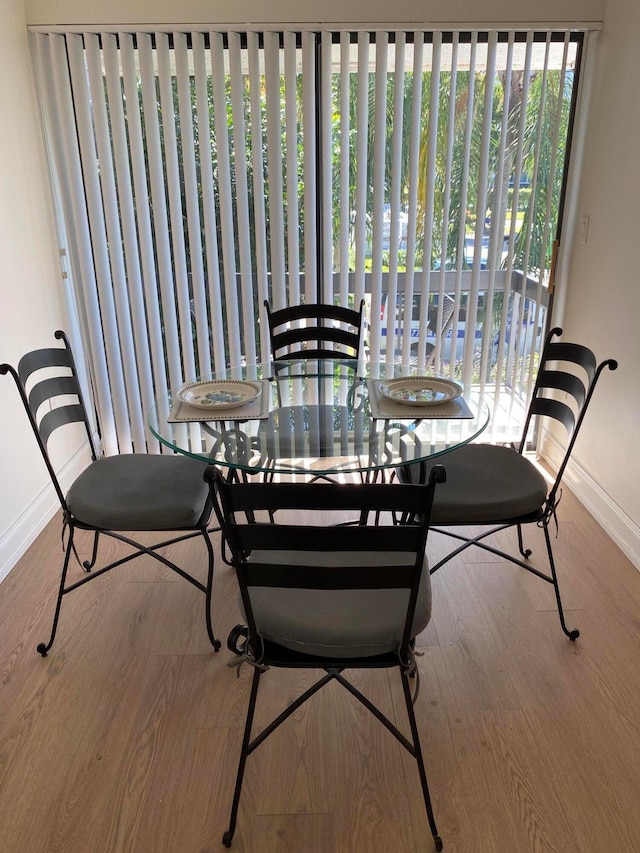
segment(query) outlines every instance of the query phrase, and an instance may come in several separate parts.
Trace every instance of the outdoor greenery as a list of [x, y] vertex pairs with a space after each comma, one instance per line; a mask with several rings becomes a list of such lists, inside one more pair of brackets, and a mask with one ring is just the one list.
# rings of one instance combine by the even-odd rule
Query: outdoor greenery
[[[338, 73], [331, 74], [331, 115], [332, 162], [331, 181], [334, 246], [332, 267], [339, 272], [341, 234], [347, 233], [350, 271], [358, 264], [354, 239], [359, 181], [365, 175], [367, 254], [371, 264], [375, 183], [374, 172], [376, 113], [384, 109], [384, 205], [392, 205], [392, 174], [399, 174], [401, 211], [407, 210], [413, 196], [418, 211], [413, 269], [424, 268], [425, 218], [428, 202], [432, 204], [431, 268], [469, 268], [470, 257], [460, 236], [474, 238], [478, 216], [484, 219], [483, 233], [489, 240], [487, 256], [504, 266], [510, 239], [514, 267], [532, 273], [548, 269], [560, 198], [573, 85], [573, 72], [532, 70], [526, 81], [523, 70], [497, 70], [491, 81], [484, 72], [440, 71], [437, 110], [430, 100], [432, 71], [425, 69], [416, 87], [413, 71], [387, 74], [384, 102], [376, 100], [376, 73], [368, 73], [367, 89], [366, 164], [358, 163], [359, 78], [355, 72], [348, 75], [349, 131], [344, 139], [341, 110], [343, 77]], [[213, 82], [208, 80], [209, 127], [199, 128], [196, 107], [195, 81], [191, 80], [196, 161], [200, 176], [200, 157], [211, 157], [215, 185], [219, 184], [220, 146], [228, 150], [235, 215], [237, 211], [236, 185], [240, 167], [246, 172], [252, 243], [255, 249], [255, 204], [264, 205], [268, 247], [272, 238], [270, 227], [273, 198], [271, 191], [273, 162], [267, 148], [267, 81], [261, 77], [259, 92], [252, 92], [248, 75], [244, 80], [242, 93], [244, 138], [234, 139], [239, 117], [234, 112], [230, 75], [225, 80], [225, 125], [215, 124]], [[300, 269], [305, 265], [305, 234], [317, 213], [305, 208], [304, 169], [308, 140], [303, 101], [303, 71], [295, 79], [295, 138], [287, 124], [287, 111], [292, 95], [281, 72], [279, 129], [282, 155], [282, 209], [287, 243], [292, 230], [297, 231]], [[418, 92], [420, 133], [418, 183], [413, 187], [410, 172], [410, 138], [414, 93]], [[490, 83], [492, 92], [487, 186], [479, 185], [486, 88]], [[428, 186], [430, 121], [437, 114], [434, 183]], [[348, 158], [348, 208], [343, 209], [341, 192], [341, 158], [346, 147]], [[264, 198], [254, 199], [254, 163], [261, 162]], [[174, 77], [175, 126], [179, 153], [182, 143], [176, 81]], [[394, 161], [394, 133], [397, 123], [401, 128], [400, 159]], [[400, 248], [396, 261], [401, 270], [407, 264], [406, 241]], [[292, 181], [287, 173], [288, 156], [293, 148], [296, 171]], [[260, 136], [253, 138], [251, 117], [258, 108]], [[386, 245], [378, 262], [389, 266], [389, 249]], [[216, 192], [217, 221], [220, 230], [219, 196]], [[160, 126], [166, 118], [158, 100]], [[504, 155], [500, 145], [505, 120]], [[400, 116], [396, 89], [401, 86]], [[486, 197], [486, 205], [479, 210], [479, 197]], [[293, 186], [297, 198], [289, 198]]]
[[[471, 82], [469, 72], [456, 74], [455, 95], [451, 96], [451, 71], [440, 75], [434, 186], [427, 186], [430, 121], [432, 110], [428, 95], [431, 88], [431, 71], [424, 71], [421, 86], [419, 183], [417, 190], [410, 185], [409, 164], [409, 139], [413, 92], [413, 73], [406, 73], [402, 81], [389, 74], [386, 103], [380, 107], [375, 101], [375, 77], [369, 74], [370, 113], [375, 118], [375, 109], [386, 109], [385, 168], [385, 203], [391, 204], [391, 175], [393, 168], [393, 135], [395, 124], [395, 87], [403, 85], [402, 134], [400, 172], [401, 204], [406, 210], [412, 193], [416, 191], [418, 235], [424, 234], [426, 199], [433, 193], [433, 219], [431, 239], [431, 269], [437, 269], [443, 261], [449, 269], [469, 268], [469, 259], [461, 250], [460, 234], [474, 236], [478, 214], [485, 219], [484, 233], [492, 239], [489, 255], [495, 257], [497, 267], [506, 262], [500, 255], [513, 220], [513, 265], [528, 272], [548, 269], [554, 230], [544, 228], [545, 221], [557, 222], [572, 92], [573, 74], [565, 75], [558, 71], [533, 71], [528, 82], [528, 98], [523, 102], [524, 72], [497, 73], [494, 85], [486, 208], [478, 212], [479, 180], [486, 74], [478, 73]], [[333, 205], [334, 234], [339, 235], [342, 216], [339, 191], [339, 160], [341, 148], [340, 115], [336, 108], [333, 119], [334, 184]], [[369, 122], [367, 177], [367, 228], [372, 231], [374, 122]], [[349, 143], [349, 211], [354, 211], [358, 172], [353, 131]], [[352, 75], [349, 99], [352, 112], [351, 127], [356, 127], [357, 79]], [[500, 136], [506, 107], [507, 111], [506, 141], [503, 170], [499, 170]], [[413, 268], [422, 270], [424, 240], [417, 240]], [[469, 108], [472, 112], [470, 144], [465, 155], [465, 138]], [[340, 104], [340, 78], [334, 76], [334, 104]], [[406, 266], [406, 251], [399, 251], [398, 267]], [[451, 157], [447, 158], [451, 123], [453, 127]], [[350, 269], [355, 267], [355, 251], [350, 252]], [[518, 133], [524, 109], [524, 136]], [[520, 178], [516, 187], [513, 180], [517, 164]], [[521, 163], [516, 163], [521, 138]], [[383, 257], [383, 265], [388, 267], [388, 251]], [[560, 143], [556, 149], [552, 148], [556, 135]]]
[[[280, 50], [278, 75], [207, 77], [206, 109], [198, 100], [195, 77], [190, 78], [191, 116], [181, 111], [178, 77], [172, 77], [174, 109], [170, 115], [158, 91], [157, 114], [163, 146], [166, 131], [175, 132], [178, 172], [183, 182], [185, 145], [194, 153], [199, 203], [203, 271], [208, 281], [213, 267], [220, 282], [228, 282], [231, 269], [245, 290], [247, 273], [255, 279], [254, 261], [260, 258], [258, 229], [263, 229], [269, 283], [280, 274], [273, 261], [279, 255], [287, 282], [309, 271], [309, 233], [324, 247], [324, 238], [315, 233], [322, 216], [324, 194], [330, 189], [332, 245], [329, 253], [336, 300], [341, 272], [410, 272], [470, 269], [479, 254], [483, 268], [520, 270], [534, 280], [547, 280], [559, 213], [574, 87], [573, 63], [533, 64], [526, 75], [521, 62], [488, 75], [482, 62], [474, 72], [462, 61], [458, 69], [444, 63], [435, 79], [427, 58], [420, 74], [407, 64], [401, 73], [391, 66], [381, 72], [370, 65], [364, 81], [353, 66], [346, 75], [338, 64], [330, 70], [330, 116], [325, 99], [313, 116], [304, 95], [305, 77], [311, 71], [297, 51], [295, 74], [287, 74], [284, 50]], [[511, 311], [500, 291], [477, 299], [472, 316], [492, 339]], [[205, 157], [212, 169], [216, 241], [206, 240], [203, 190]], [[246, 214], [252, 269], [243, 268], [239, 222]], [[314, 286], [322, 280], [327, 254], [318, 250], [314, 257]], [[190, 264], [187, 190], [182, 195], [186, 259]], [[317, 181], [313, 201], [305, 191], [305, 176], [312, 167]], [[464, 291], [456, 295], [458, 318], [463, 323], [468, 297]], [[254, 279], [252, 286], [254, 323], [260, 315], [260, 299]], [[412, 159], [412, 134], [416, 114], [418, 127], [417, 166]], [[330, 171], [319, 169], [328, 138], [330, 142]], [[380, 239], [380, 207], [385, 210], [387, 232]], [[312, 73], [325, 80], [321, 57]], [[484, 378], [494, 379], [495, 361], [491, 359]], [[228, 186], [229, 204], [223, 210], [223, 187]], [[431, 291], [428, 310], [431, 315], [437, 303]], [[229, 211], [235, 234], [229, 241]], [[228, 304], [221, 301], [226, 328]], [[218, 246], [214, 257], [206, 253], [211, 245]], [[370, 58], [377, 51], [371, 35]], [[382, 127], [384, 145], [375, 139]]]

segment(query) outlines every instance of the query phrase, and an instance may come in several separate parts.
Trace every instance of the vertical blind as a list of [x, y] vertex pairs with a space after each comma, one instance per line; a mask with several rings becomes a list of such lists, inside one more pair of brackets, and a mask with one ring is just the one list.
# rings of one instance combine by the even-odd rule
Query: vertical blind
[[[352, 32], [140, 32], [34, 33], [34, 52], [47, 133], [68, 236], [68, 251], [106, 453], [159, 449], [146, 430], [146, 413], [156, 392], [222, 369], [269, 359], [266, 322], [260, 322], [265, 298], [276, 308], [305, 300], [367, 305], [366, 343], [371, 360], [399, 359], [475, 385], [512, 412], [530, 393], [548, 309], [551, 248], [558, 234], [583, 32], [458, 32], [364, 31]], [[447, 299], [456, 305], [444, 330]]]

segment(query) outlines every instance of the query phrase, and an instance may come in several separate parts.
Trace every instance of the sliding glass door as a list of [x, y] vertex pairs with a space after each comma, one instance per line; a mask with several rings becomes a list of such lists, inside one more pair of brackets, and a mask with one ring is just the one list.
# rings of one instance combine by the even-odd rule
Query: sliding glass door
[[583, 35], [579, 32], [225, 32], [35, 33], [34, 48], [53, 170], [68, 240], [67, 250], [107, 453], [155, 448], [144, 425], [156, 389], [171, 387], [226, 367], [268, 359], [264, 299], [276, 306], [318, 300], [367, 305], [366, 347], [372, 360], [399, 359], [486, 389], [497, 407], [524, 403], [530, 390], [549, 308], [552, 254], [560, 217]]

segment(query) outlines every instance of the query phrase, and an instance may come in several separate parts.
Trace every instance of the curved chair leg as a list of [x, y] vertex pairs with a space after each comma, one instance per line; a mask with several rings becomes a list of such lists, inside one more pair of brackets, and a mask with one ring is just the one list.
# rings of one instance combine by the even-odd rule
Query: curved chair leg
[[37, 652], [45, 658], [48, 652], [52, 646], [55, 638], [61, 607], [62, 598], [65, 593], [65, 583], [70, 560], [71, 553], [75, 550], [73, 541], [74, 533], [74, 529], [71, 525], [69, 533], [69, 538], [65, 554], [58, 594], [54, 615], [50, 637], [48, 643], [39, 643], [37, 646]]
[[216, 638], [213, 631], [211, 610], [212, 604], [212, 592], [214, 568], [214, 550], [207, 530], [205, 529], [203, 534], [208, 554], [208, 565], [205, 604], [206, 610], [205, 614], [206, 622], [206, 628], [210, 643], [216, 652], [221, 648], [221, 641]]
[[233, 567], [233, 562], [228, 554], [228, 550], [226, 538], [222, 532], [221, 535], [220, 544], [221, 556], [223, 561], [227, 566]]
[[81, 564], [86, 571], [91, 571], [95, 564], [97, 556], [99, 540], [99, 531], [96, 530], [94, 533], [94, 539], [92, 553], [91, 558], [87, 561], [82, 562]]
[[518, 544], [519, 550], [524, 559], [528, 559], [532, 553], [531, 549], [525, 549], [524, 547], [522, 531], [522, 525], [518, 524], [517, 526]]
[[230, 847], [234, 835], [246, 761], [249, 753], [249, 748], [251, 732], [261, 672], [259, 668], [255, 667], [245, 726], [233, 800], [228, 830], [223, 834], [222, 842], [225, 847]]
[[554, 589], [559, 617], [562, 629], [565, 634], [571, 641], [575, 641], [580, 635], [579, 629], [569, 629], [566, 624], [563, 609], [559, 587], [555, 565], [552, 552], [551, 540], [546, 522], [543, 526], [548, 555], [552, 581]]
[[414, 754], [418, 767], [423, 796], [429, 824], [433, 836], [436, 851], [441, 851], [443, 848], [443, 843], [441, 837], [439, 836], [433, 812], [421, 748], [411, 693], [408, 678], [404, 671], [400, 670], [405, 700], [410, 726], [414, 750]]

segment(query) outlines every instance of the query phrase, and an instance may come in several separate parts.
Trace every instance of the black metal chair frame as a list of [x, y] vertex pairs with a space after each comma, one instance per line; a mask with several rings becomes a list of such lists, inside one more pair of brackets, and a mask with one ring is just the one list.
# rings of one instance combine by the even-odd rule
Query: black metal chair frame
[[[364, 314], [364, 299], [357, 310], [328, 303], [308, 303], [272, 310], [268, 300], [263, 300], [268, 322], [272, 360], [276, 379], [278, 379], [278, 366], [302, 359], [307, 360], [330, 360], [356, 371], [361, 348]], [[331, 481], [330, 475], [317, 475], [312, 478], [312, 482], [319, 479]], [[280, 401], [280, 386], [277, 382], [276, 387]], [[266, 473], [265, 478], [272, 479], [272, 473]]]
[[[490, 527], [476, 535], [468, 537], [446, 528], [457, 526], [476, 526], [477, 522], [439, 520], [437, 526], [432, 526], [432, 531], [460, 541], [460, 545], [430, 568], [432, 575], [446, 563], [472, 545], [509, 561], [553, 586], [562, 631], [574, 642], [581, 634], [577, 628], [570, 629], [566, 624], [549, 529], [552, 520], [557, 525], [557, 510], [562, 494], [562, 480], [598, 380], [604, 369], [617, 370], [617, 360], [607, 359], [598, 364], [593, 351], [579, 344], [555, 341], [555, 337], [562, 335], [562, 329], [557, 327], [550, 330], [544, 345], [537, 377], [519, 444], [515, 450], [523, 456], [527, 448], [527, 436], [534, 417], [549, 417], [562, 423], [567, 430], [568, 442], [554, 481], [543, 504], [537, 512], [526, 516], [506, 519], [498, 517], [481, 525]], [[533, 522], [543, 530], [549, 567], [548, 573], [535, 568], [527, 561], [533, 552], [524, 546], [522, 527]], [[511, 527], [516, 527], [519, 553], [523, 559], [484, 543], [485, 538]], [[548, 362], [563, 362], [574, 363], [582, 368], [586, 376], [586, 384], [577, 376], [565, 370], [548, 368]], [[542, 394], [547, 391], [564, 393], [574, 400], [577, 413], [565, 402]]]
[[[329, 682], [336, 681], [369, 710], [416, 760], [427, 817], [437, 851], [443, 849], [433, 813], [411, 693], [409, 678], [416, 674], [413, 641], [411, 634], [436, 483], [444, 482], [446, 475], [443, 466], [433, 467], [426, 485], [261, 483], [251, 484], [229, 482], [213, 465], [205, 474], [210, 483], [215, 511], [232, 554], [248, 626], [237, 626], [229, 635], [228, 648], [254, 667], [253, 678], [228, 829], [223, 836], [223, 844], [230, 848], [235, 830], [247, 757], [298, 708]], [[254, 619], [250, 590], [252, 586], [290, 587], [309, 589], [351, 589], [404, 588], [410, 591], [401, 644], [397, 651], [366, 658], [319, 657], [292, 650], [260, 636]], [[283, 549], [283, 542], [287, 550], [318, 551], [408, 551], [417, 556], [412, 566], [318, 567], [252, 562], [246, 557], [255, 551]], [[261, 677], [269, 667], [316, 669], [326, 674], [296, 699], [258, 734], [252, 737], [253, 719]], [[389, 719], [343, 676], [344, 669], [399, 667], [411, 735], [410, 740]], [[400, 513], [407, 518], [420, 514], [421, 523], [404, 526], [319, 526], [255, 523], [256, 512], [270, 512], [276, 509], [357, 511], [364, 516], [383, 512]]]
[[[357, 310], [327, 303], [310, 303], [291, 306], [276, 310], [270, 308], [269, 302], [265, 299], [264, 304], [267, 315], [271, 347], [271, 353], [274, 363], [299, 359], [335, 359], [347, 361], [357, 361], [360, 354], [364, 308], [364, 299]], [[315, 347], [304, 347], [309, 342], [315, 342]], [[313, 324], [304, 321], [314, 321]]]
[[[89, 525], [74, 517], [68, 505], [47, 449], [48, 441], [53, 431], [66, 424], [83, 422], [90, 449], [92, 462], [97, 462], [98, 455], [77, 373], [76, 365], [68, 339], [64, 332], [57, 330], [54, 337], [63, 342], [64, 347], [35, 350], [22, 357], [17, 370], [10, 364], [0, 364], [0, 374], [13, 376], [38, 446], [62, 509], [63, 517], [63, 534], [68, 527], [67, 542], [49, 642], [37, 644], [37, 652], [46, 657], [55, 640], [63, 597], [115, 568], [143, 555], [151, 556], [186, 580], [206, 595], [205, 615], [207, 635], [215, 651], [219, 650], [221, 643], [214, 635], [211, 616], [214, 551], [209, 534], [220, 529], [207, 526], [211, 516], [211, 505], [209, 501], [196, 527], [178, 536], [147, 546], [120, 532]], [[208, 555], [207, 582], [203, 583], [157, 551], [169, 546], [199, 536], [203, 538]], [[96, 571], [92, 571], [98, 556], [99, 538], [102, 534], [135, 548], [134, 553], [118, 559]], [[82, 562], [76, 549], [74, 535], [76, 530], [85, 530], [94, 534], [91, 558]], [[38, 380], [28, 392], [27, 385], [31, 374], [44, 368], [68, 368], [70, 374]], [[90, 574], [67, 585], [67, 577], [72, 551], [83, 570]], [[67, 400], [37, 417], [42, 404], [58, 397]], [[75, 402], [70, 403], [68, 397], [76, 397]]]

